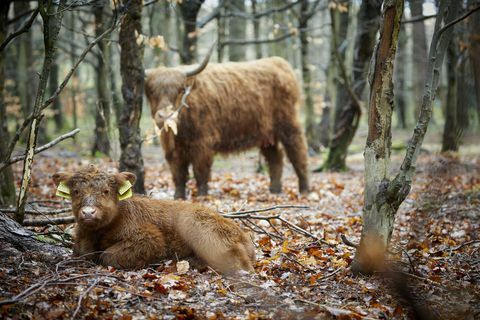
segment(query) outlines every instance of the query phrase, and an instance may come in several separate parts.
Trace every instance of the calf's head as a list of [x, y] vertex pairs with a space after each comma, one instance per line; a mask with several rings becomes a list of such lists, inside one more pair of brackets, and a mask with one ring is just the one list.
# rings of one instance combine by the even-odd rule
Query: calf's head
[[113, 222], [119, 215], [118, 202], [132, 196], [132, 186], [137, 178], [133, 173], [127, 172], [123, 172], [115, 174], [102, 172], [94, 166], [90, 166], [75, 173], [60, 172], [53, 175], [53, 179], [57, 186], [57, 195], [71, 199], [73, 212], [76, 222], [83, 228], [94, 230], [100, 229], [107, 226]]

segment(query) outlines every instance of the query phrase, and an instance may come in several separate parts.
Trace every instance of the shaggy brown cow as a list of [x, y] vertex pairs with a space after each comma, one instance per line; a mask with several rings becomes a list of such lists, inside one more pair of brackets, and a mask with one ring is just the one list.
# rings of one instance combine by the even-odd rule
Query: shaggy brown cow
[[232, 221], [201, 205], [171, 200], [156, 200], [141, 196], [131, 196], [131, 188], [136, 178], [134, 174], [127, 172], [112, 174], [100, 172], [94, 165], [74, 173], [57, 173], [52, 177], [58, 186], [57, 195], [71, 198], [73, 211], [76, 222], [74, 237], [74, 255], [84, 256], [104, 265], [110, 265], [119, 268], [142, 268], [166, 258], [179, 259], [191, 257], [190, 261], [201, 266], [206, 264], [224, 274], [232, 274], [240, 270], [252, 271], [255, 258], [255, 251], [251, 239]]
[[[287, 61], [278, 57], [267, 58], [249, 62], [235, 62], [219, 64], [208, 64], [208, 57], [194, 70], [188, 72], [187, 67], [168, 68], [164, 67], [147, 70], [145, 86], [146, 93], [154, 120], [159, 128], [163, 128], [166, 121], [173, 111], [181, 109], [178, 119], [178, 131], [177, 135], [171, 130], [164, 130], [160, 139], [175, 182], [175, 198], [185, 198], [185, 185], [188, 174], [188, 166], [192, 164], [199, 195], [206, 195], [208, 191], [208, 180], [215, 153], [226, 154], [259, 147], [268, 164], [271, 183], [270, 191], [276, 193], [281, 192], [282, 159], [283, 155], [279, 145], [281, 143], [294, 168], [299, 180], [299, 189], [302, 193], [308, 191], [307, 163], [307, 148], [297, 116], [296, 107], [299, 103], [299, 90], [295, 74]], [[185, 99], [189, 108], [181, 108]]]

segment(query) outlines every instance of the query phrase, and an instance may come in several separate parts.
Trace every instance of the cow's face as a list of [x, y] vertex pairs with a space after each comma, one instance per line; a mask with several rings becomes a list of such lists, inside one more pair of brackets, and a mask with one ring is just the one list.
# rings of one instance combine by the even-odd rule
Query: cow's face
[[185, 89], [186, 76], [185, 73], [177, 69], [169, 68], [157, 68], [147, 72], [145, 87], [146, 95], [149, 101], [152, 116], [158, 128], [162, 128], [166, 119], [172, 115], [178, 108], [180, 103], [181, 97]]

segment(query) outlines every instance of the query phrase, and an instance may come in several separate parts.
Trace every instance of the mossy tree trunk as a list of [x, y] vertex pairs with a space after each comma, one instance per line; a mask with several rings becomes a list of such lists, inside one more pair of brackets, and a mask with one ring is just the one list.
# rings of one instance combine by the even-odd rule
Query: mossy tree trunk
[[[432, 110], [432, 105], [438, 85], [440, 72], [445, 52], [451, 39], [451, 24], [447, 24], [455, 15], [450, 0], [441, 0], [430, 48], [426, 80], [424, 86], [424, 92], [418, 121], [408, 145], [404, 159], [397, 175], [391, 180], [390, 173], [391, 129], [391, 119], [393, 111], [393, 87], [392, 83], [393, 67], [403, 8], [403, 0], [386, 0], [383, 5], [383, 21], [379, 40], [375, 50], [370, 81], [370, 96], [368, 112], [368, 132], [365, 150], [365, 182], [363, 220], [363, 225], [360, 243], [356, 251], [352, 266], [353, 272], [369, 274], [383, 267], [383, 259], [392, 235], [396, 212], [409, 193], [415, 169], [415, 164], [431, 118]], [[440, 28], [443, 22], [444, 27]]]
[[[346, 159], [349, 147], [352, 141], [358, 127], [361, 115], [361, 108], [357, 100], [352, 97], [347, 91], [344, 85], [339, 84], [336, 91], [341, 90], [335, 94], [335, 109], [333, 130], [329, 145], [327, 159], [324, 165], [323, 169], [333, 171], [341, 171], [346, 169]], [[357, 97], [361, 97], [364, 91], [369, 63], [371, 59], [375, 44], [379, 23], [382, 1], [378, 0], [371, 1], [363, 0], [357, 15], [358, 24], [354, 47], [354, 52], [352, 64], [352, 80], [351, 89]], [[335, 12], [331, 14], [335, 21], [336, 25], [335, 29], [340, 28], [345, 22], [337, 23], [343, 20], [335, 19], [335, 15], [339, 14]], [[332, 41], [333, 45], [340, 43], [346, 40], [339, 35], [336, 41]], [[346, 31], [342, 32], [338, 32], [346, 35]]]
[[[0, 162], [6, 161], [9, 156], [7, 152], [8, 141], [10, 140], [7, 125], [7, 121], [6, 106], [4, 101], [5, 79], [5, 49], [0, 52]], [[14, 205], [16, 199], [13, 172], [11, 166], [9, 166], [0, 171], [0, 206], [3, 207]], [[3, 1], [0, 5], [0, 43], [3, 43], [7, 32], [7, 21], [8, 13], [11, 1]]]
[[[110, 50], [105, 40], [98, 42], [97, 64], [95, 82], [96, 80], [97, 102], [95, 106], [95, 127], [94, 134], [95, 138], [91, 152], [92, 156], [96, 154], [96, 152], [100, 152], [106, 155], [110, 155], [111, 147], [109, 138], [109, 134], [111, 113], [111, 96], [108, 81], [108, 70], [110, 54]], [[94, 8], [95, 24], [95, 32], [97, 37], [101, 35], [106, 29], [106, 2], [101, 2]]]
[[137, 178], [134, 187], [135, 192], [140, 193], [145, 193], [144, 180], [144, 164], [141, 149], [142, 143], [142, 139], [139, 126], [142, 110], [143, 93], [144, 89], [143, 44], [137, 44], [135, 32], [142, 35], [142, 26], [141, 22], [143, 2], [142, 0], [130, 0], [128, 10], [122, 21], [119, 36], [121, 51], [120, 63], [122, 82], [122, 92], [124, 103], [118, 121], [121, 153], [120, 160], [120, 171], [128, 171], [136, 174]]

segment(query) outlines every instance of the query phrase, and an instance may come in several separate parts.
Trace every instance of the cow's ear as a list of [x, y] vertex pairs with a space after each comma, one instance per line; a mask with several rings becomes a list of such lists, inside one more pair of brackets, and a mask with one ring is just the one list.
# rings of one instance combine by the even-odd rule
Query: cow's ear
[[57, 186], [56, 195], [64, 198], [69, 199], [71, 198], [70, 193], [70, 189], [67, 184], [72, 175], [70, 173], [60, 172], [59, 173], [55, 173], [52, 177], [52, 178], [54, 182]]
[[123, 200], [129, 198], [133, 195], [133, 192], [132, 187], [136, 180], [136, 175], [132, 173], [128, 172], [120, 172], [116, 177], [118, 185], [118, 198], [119, 200]]

